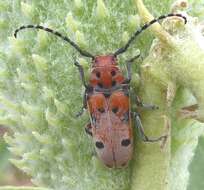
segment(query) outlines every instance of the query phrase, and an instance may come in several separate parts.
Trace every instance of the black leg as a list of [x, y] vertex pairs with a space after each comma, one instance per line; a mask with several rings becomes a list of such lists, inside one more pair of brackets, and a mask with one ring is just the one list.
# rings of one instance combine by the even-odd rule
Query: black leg
[[88, 135], [92, 136], [93, 135], [92, 132], [92, 128], [91, 123], [88, 123], [85, 127], [85, 131]]
[[86, 90], [83, 97], [83, 105], [81, 109], [76, 115], [76, 117], [80, 117], [84, 112], [85, 109], [87, 109], [87, 105], [86, 98], [87, 92], [86, 91], [88, 90]]
[[155, 110], [159, 109], [159, 107], [155, 105], [150, 104], [146, 104], [142, 102], [138, 96], [136, 96], [136, 105], [139, 107], [141, 107], [145, 109], [151, 110]]
[[143, 126], [142, 125], [140, 117], [138, 113], [133, 113], [133, 115], [135, 119], [135, 124], [137, 129], [138, 129], [140, 137], [144, 142], [156, 142], [164, 140], [164, 142], [167, 138], [167, 135], [164, 135], [157, 138], [150, 138], [145, 135]]
[[88, 87], [85, 80], [84, 70], [83, 67], [79, 64], [80, 63], [75, 60], [74, 64], [76, 65], [74, 66], [77, 66], [79, 71], [80, 77], [85, 88], [87, 89]]
[[127, 78], [124, 82], [124, 84], [129, 84], [131, 80], [132, 76], [132, 72], [130, 71], [132, 71], [131, 67], [133, 62], [140, 57], [140, 54], [126, 61], [127, 73], [128, 71], [127, 76]]
[[83, 97], [83, 106], [80, 111], [76, 114], [76, 117], [80, 117], [84, 112], [84, 108], [85, 109], [87, 108], [86, 97], [88, 86], [86, 83], [85, 78], [84, 71], [83, 67], [79, 64], [80, 63], [75, 60], [74, 64], [78, 67], [78, 72], [79, 70], [80, 77], [85, 88], [86, 89]]
[[77, 118], [81, 116], [84, 112], [84, 107], [81, 108], [81, 109], [76, 115]]

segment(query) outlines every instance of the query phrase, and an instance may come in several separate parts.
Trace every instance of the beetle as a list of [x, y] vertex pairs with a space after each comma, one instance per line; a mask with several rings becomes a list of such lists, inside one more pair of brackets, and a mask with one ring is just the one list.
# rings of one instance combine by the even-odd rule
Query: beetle
[[[187, 21], [186, 17], [180, 14], [173, 14], [163, 15], [155, 19], [144, 25], [132, 35], [125, 45], [117, 50], [113, 53], [105, 55], [99, 55], [95, 56], [85, 50], [83, 50], [74, 42], [68, 37], [63, 35], [59, 32], [40, 25], [30, 25], [22, 26], [15, 30], [14, 36], [17, 38], [17, 33], [21, 30], [28, 29], [30, 28], [43, 30], [52, 34], [62, 39], [67, 42], [81, 54], [81, 55], [92, 59], [92, 69], [88, 85], [85, 80], [84, 69], [76, 59], [74, 63], [78, 70], [85, 89], [82, 111], [76, 116], [82, 115], [84, 109], [88, 109], [90, 117], [90, 123], [86, 124], [85, 131], [92, 136], [99, 159], [109, 168], [122, 168], [128, 165], [129, 161], [132, 159], [133, 149], [133, 138], [132, 119], [135, 118], [135, 124], [143, 141], [148, 142], [156, 142], [167, 138], [167, 134], [153, 139], [146, 136], [141, 122], [139, 113], [130, 111], [130, 97], [131, 65], [133, 61], [137, 59], [139, 55], [134, 57], [126, 62], [127, 70], [127, 78], [123, 74], [118, 66], [117, 56], [127, 51], [128, 48], [138, 35], [153, 24], [167, 17], [179, 17], [183, 18], [186, 25]], [[153, 110], [158, 108], [153, 105], [149, 105], [142, 103], [138, 97], [136, 97], [136, 105], [142, 107], [151, 109]]]

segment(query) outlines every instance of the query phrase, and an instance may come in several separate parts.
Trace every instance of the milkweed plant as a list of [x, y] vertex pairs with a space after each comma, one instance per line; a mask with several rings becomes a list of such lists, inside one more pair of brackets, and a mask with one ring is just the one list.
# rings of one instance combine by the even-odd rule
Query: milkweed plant
[[[42, 0], [0, 0], [0, 124], [8, 127], [13, 132], [3, 136], [14, 156], [10, 161], [17, 167], [30, 176], [34, 185], [39, 187], [28, 187], [28, 189], [85, 190], [150, 190], [186, 190], [189, 182], [189, 173], [188, 168], [193, 158], [199, 137], [204, 133], [204, 64], [204, 14], [198, 7], [203, 7], [202, 0], [180, 0], [176, 1], [142, 0], [111, 1], [101, 0]], [[159, 16], [168, 13], [179, 13], [187, 17], [187, 25], [182, 18], [172, 17], [153, 25], [136, 39], [127, 52], [119, 57], [119, 64], [123, 71], [127, 73], [124, 61], [140, 53], [140, 58], [133, 63], [133, 79], [131, 83], [131, 90], [133, 94], [137, 94], [145, 103], [151, 103], [159, 106], [159, 110], [153, 111], [141, 110], [142, 121], [147, 135], [152, 137], [167, 134], [168, 138], [165, 142], [157, 143], [145, 143], [141, 141], [135, 129], [135, 136], [134, 157], [128, 167], [121, 169], [108, 169], [97, 158], [91, 138], [85, 134], [84, 127], [89, 119], [87, 112], [77, 119], [75, 115], [81, 109], [84, 89], [80, 80], [78, 70], [73, 64], [75, 58], [84, 66], [87, 81], [91, 68], [91, 60], [81, 57], [69, 44], [43, 31], [29, 29], [20, 32], [16, 40], [13, 35], [14, 31], [21, 25], [38, 24], [52, 28], [68, 36], [82, 48], [87, 50], [95, 55], [110, 53], [127, 42], [130, 36], [143, 24]], [[23, 189], [23, 187], [1, 187], [0, 189]]]

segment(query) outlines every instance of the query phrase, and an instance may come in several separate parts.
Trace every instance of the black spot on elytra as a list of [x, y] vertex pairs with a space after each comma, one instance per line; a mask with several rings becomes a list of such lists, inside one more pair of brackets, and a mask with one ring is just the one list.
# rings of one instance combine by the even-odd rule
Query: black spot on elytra
[[112, 107], [112, 112], [115, 113], [119, 112], [118, 111], [118, 107], [114, 107], [113, 109]]
[[102, 142], [98, 141], [97, 140], [95, 144], [98, 149], [100, 149], [104, 148], [104, 144]]
[[131, 142], [130, 139], [124, 139], [121, 141], [121, 145], [126, 147], [129, 146]]
[[100, 113], [104, 113], [105, 111], [105, 109], [103, 108], [98, 108], [98, 110]]

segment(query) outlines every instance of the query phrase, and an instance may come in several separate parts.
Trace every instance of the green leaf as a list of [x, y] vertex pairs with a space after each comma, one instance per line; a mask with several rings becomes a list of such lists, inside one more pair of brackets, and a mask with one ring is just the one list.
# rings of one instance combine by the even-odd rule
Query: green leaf
[[[121, 68], [125, 67], [123, 61], [137, 55], [138, 47], [144, 58], [140, 65], [133, 66], [133, 73], [137, 73], [139, 67], [140, 83], [136, 81], [131, 84], [134, 94], [138, 94], [144, 102], [158, 105], [160, 109], [154, 112], [142, 111], [141, 116], [145, 131], [148, 136], [156, 137], [167, 133], [169, 138], [162, 149], [159, 143], [150, 144], [141, 142], [135, 134], [135, 151], [133, 160], [128, 167], [120, 170], [107, 168], [97, 159], [92, 141], [84, 132], [84, 127], [89, 119], [86, 113], [80, 118], [75, 118], [76, 114], [82, 105], [83, 94], [84, 90], [79, 79], [79, 75], [73, 63], [73, 54], [79, 61], [82, 57], [68, 44], [50, 34], [32, 29], [20, 31], [16, 40], [12, 35], [19, 26], [29, 24], [40, 24], [55, 29], [68, 36], [80, 46], [95, 55], [106, 54], [113, 52], [123, 45], [126, 40], [133, 34], [133, 27], [138, 28], [138, 23], [146, 22], [153, 18], [150, 13], [156, 17], [180, 9], [186, 14], [185, 6], [181, 7], [178, 0], [173, 5], [171, 0], [164, 1], [146, 0], [144, 6], [140, 0], [112, 1], [93, 0], [73, 1], [69, 0], [65, 1], [33, 0], [32, 3], [27, 2], [7, 0], [7, 4], [0, 3], [1, 13], [1, 19], [6, 20], [7, 26], [2, 21], [0, 27], [1, 38], [0, 47], [0, 102], [2, 106], [0, 114], [0, 124], [8, 124], [14, 133], [12, 137], [4, 136], [10, 147], [10, 151], [17, 156], [9, 160], [19, 168], [31, 176], [34, 184], [54, 189], [85, 190], [102, 190], [107, 189], [116, 190], [120, 189], [145, 190], [149, 189], [164, 190], [186, 190], [189, 176], [187, 170], [194, 153], [199, 137], [203, 132], [203, 125], [198, 123], [194, 124], [192, 118], [180, 118], [177, 114], [182, 107], [197, 103], [199, 108], [194, 113], [195, 119], [202, 121], [204, 111], [204, 67], [203, 35], [199, 29], [199, 25], [194, 17], [188, 17], [188, 24], [184, 25], [183, 20], [174, 17], [165, 20], [162, 27], [157, 24], [139, 36], [124, 55], [118, 58]], [[89, 77], [91, 65], [86, 64], [85, 71]], [[84, 59], [83, 63], [92, 63], [90, 59]], [[134, 2], [141, 2], [137, 10]], [[135, 27], [132, 20], [136, 20]]]
[[190, 178], [188, 188], [188, 190], [199, 190], [204, 189], [204, 180], [203, 182], [204, 167], [203, 163], [204, 157], [204, 138], [202, 135], [199, 139], [198, 145], [195, 151], [195, 155], [193, 159], [192, 160], [191, 164], [189, 166]]
[[36, 187], [22, 186], [0, 186], [0, 190], [51, 190], [46, 188], [40, 187]]

